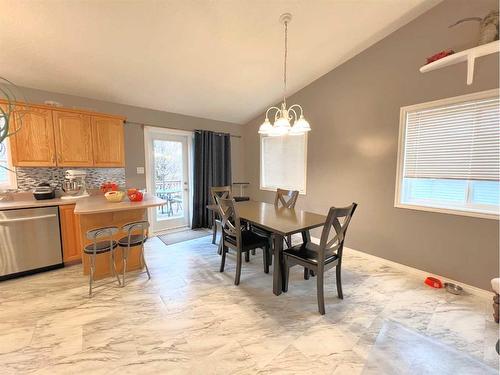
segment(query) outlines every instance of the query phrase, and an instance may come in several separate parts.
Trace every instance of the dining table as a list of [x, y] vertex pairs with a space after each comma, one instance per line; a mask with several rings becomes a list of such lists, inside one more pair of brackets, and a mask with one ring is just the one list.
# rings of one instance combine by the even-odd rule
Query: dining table
[[[304, 243], [311, 242], [310, 230], [319, 227], [323, 226], [326, 221], [326, 216], [295, 208], [278, 207], [273, 204], [263, 202], [248, 200], [250, 201], [236, 202], [236, 207], [240, 218], [252, 225], [271, 233], [273, 251], [274, 255], [273, 272], [273, 293], [278, 296], [282, 293], [284, 286], [283, 267], [283, 247], [284, 239], [288, 236], [300, 233]], [[218, 209], [217, 205], [212, 204], [206, 207], [215, 213]]]

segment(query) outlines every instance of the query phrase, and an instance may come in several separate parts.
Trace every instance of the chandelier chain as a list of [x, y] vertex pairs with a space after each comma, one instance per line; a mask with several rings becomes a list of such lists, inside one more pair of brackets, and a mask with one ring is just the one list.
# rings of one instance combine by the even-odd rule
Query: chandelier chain
[[288, 52], [287, 45], [288, 22], [284, 22], [285, 31], [285, 35], [284, 42], [285, 40], [284, 57], [284, 78], [283, 83], [284, 81], [283, 90], [283, 100], [286, 106], [286, 99], [287, 79], [287, 56]]

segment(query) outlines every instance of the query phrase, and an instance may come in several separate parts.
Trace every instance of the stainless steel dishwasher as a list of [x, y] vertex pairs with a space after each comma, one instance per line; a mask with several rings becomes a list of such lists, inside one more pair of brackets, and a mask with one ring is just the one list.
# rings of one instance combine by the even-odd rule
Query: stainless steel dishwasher
[[0, 211], [0, 280], [56, 268], [63, 266], [62, 258], [58, 208], [54, 207], [18, 209]]

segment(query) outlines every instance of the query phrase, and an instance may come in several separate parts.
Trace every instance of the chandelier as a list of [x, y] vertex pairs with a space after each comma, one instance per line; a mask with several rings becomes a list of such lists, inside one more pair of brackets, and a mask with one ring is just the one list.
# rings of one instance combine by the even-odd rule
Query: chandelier
[[[280, 21], [284, 26], [284, 64], [283, 87], [283, 101], [280, 108], [273, 106], [268, 109], [267, 108], [265, 120], [260, 127], [258, 132], [259, 134], [272, 136], [295, 135], [303, 134], [311, 130], [310, 125], [303, 115], [303, 110], [301, 106], [297, 104], [294, 104], [288, 108], [286, 102], [287, 74], [287, 44], [288, 40], [287, 36], [288, 30], [288, 26], [293, 16], [289, 13], [285, 13], [280, 16]], [[269, 115], [274, 111], [274, 123], [273, 125], [269, 119]]]

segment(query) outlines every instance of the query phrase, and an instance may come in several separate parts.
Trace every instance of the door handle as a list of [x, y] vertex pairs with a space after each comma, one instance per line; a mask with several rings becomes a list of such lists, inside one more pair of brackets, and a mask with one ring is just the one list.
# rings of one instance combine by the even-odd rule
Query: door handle
[[56, 217], [56, 214], [50, 214], [48, 215], [44, 215], [36, 216], [21, 218], [17, 218], [2, 220], [0, 220], [0, 224], [3, 224], [17, 222], [30, 221], [48, 218], [55, 217]]

